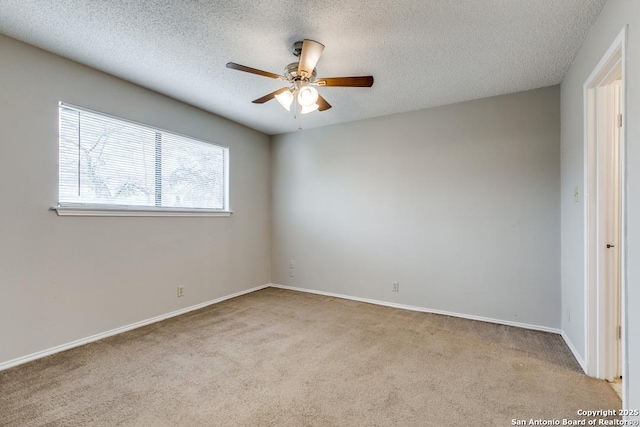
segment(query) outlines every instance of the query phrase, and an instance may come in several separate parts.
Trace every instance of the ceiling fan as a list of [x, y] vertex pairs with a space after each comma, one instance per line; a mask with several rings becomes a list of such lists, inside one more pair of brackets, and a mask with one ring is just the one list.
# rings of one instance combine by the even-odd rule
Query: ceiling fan
[[317, 72], [315, 68], [325, 47], [322, 43], [306, 39], [293, 44], [293, 53], [300, 61], [286, 65], [283, 76], [231, 62], [226, 64], [227, 68], [233, 69], [288, 82], [289, 86], [277, 90], [251, 102], [261, 104], [275, 98], [287, 111], [291, 111], [291, 105], [295, 102], [299, 105], [301, 114], [306, 114], [315, 111], [325, 111], [332, 107], [318, 92], [315, 87], [372, 87], [374, 80], [372, 76], [317, 78]]

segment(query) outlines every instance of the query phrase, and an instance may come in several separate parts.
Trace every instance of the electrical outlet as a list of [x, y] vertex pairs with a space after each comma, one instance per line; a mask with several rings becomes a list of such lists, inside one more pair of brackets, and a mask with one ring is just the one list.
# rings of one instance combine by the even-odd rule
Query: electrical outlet
[[182, 286], [178, 286], [177, 289], [177, 297], [182, 297], [184, 294], [184, 287]]
[[395, 292], [399, 292], [399, 282], [393, 282], [392, 287], [392, 291]]
[[294, 268], [289, 268], [289, 275], [290, 277], [294, 277]]
[[289, 263], [289, 268], [293, 269], [294, 267], [295, 269], [295, 262], [294, 260], [290, 260]]

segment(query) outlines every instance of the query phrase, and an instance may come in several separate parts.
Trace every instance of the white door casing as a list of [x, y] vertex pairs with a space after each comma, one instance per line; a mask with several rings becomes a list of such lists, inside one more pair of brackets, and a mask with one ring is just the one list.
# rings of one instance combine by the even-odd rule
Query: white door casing
[[[620, 33], [584, 84], [584, 113], [585, 135], [584, 169], [585, 249], [585, 365], [587, 374], [599, 378], [611, 380], [620, 375], [624, 377], [628, 366], [626, 354], [626, 232], [625, 130], [624, 126], [620, 127], [618, 114], [622, 114], [624, 124], [625, 94], [625, 58], [626, 26]], [[623, 407], [626, 407], [627, 383], [623, 381]], [[622, 341], [618, 340], [618, 325], [622, 329]]]

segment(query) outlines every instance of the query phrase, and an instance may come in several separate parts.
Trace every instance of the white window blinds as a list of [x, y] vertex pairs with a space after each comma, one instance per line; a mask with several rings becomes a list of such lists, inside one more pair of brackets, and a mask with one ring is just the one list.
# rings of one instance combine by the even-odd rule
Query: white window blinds
[[228, 148], [208, 143], [60, 103], [59, 112], [60, 126], [59, 149], [59, 202], [61, 206], [73, 204], [108, 206], [150, 207], [160, 209], [196, 209], [222, 211], [228, 210]]

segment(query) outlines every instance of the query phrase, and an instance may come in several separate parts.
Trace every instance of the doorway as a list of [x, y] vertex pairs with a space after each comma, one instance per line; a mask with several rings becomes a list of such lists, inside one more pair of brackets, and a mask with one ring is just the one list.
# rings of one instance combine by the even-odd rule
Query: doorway
[[626, 252], [625, 231], [625, 135], [624, 116], [626, 27], [619, 35], [584, 84], [585, 122], [585, 274], [586, 278], [585, 301], [585, 354], [586, 374], [621, 385], [623, 407], [626, 407], [627, 388], [624, 379], [627, 369], [626, 346], [626, 303], [625, 256]]

